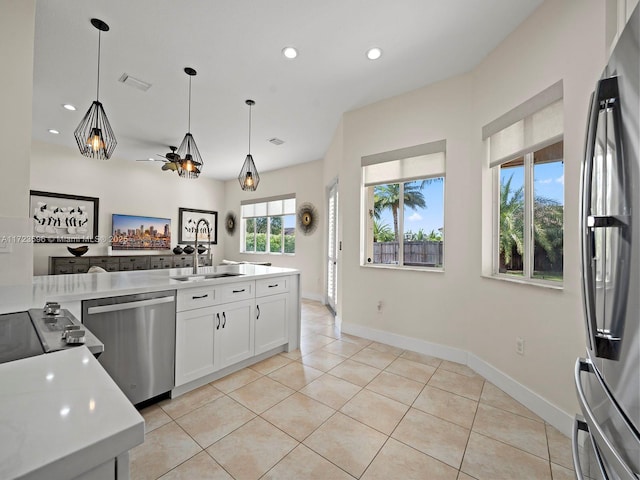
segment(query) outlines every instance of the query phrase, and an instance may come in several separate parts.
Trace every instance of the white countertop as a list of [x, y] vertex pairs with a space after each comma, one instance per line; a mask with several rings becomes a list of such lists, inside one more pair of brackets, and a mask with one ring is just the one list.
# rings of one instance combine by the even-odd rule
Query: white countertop
[[[144, 420], [86, 347], [81, 347], [0, 364], [0, 478], [57, 479], [72, 478], [125, 452], [144, 441]], [[177, 290], [211, 284], [230, 283], [285, 275], [298, 274], [299, 270], [246, 264], [229, 266], [201, 267], [198, 273], [205, 274], [227, 272], [240, 273], [240, 276], [184, 282], [170, 277], [193, 275], [191, 268], [106, 273], [35, 276], [31, 285], [0, 287], [0, 314], [42, 307], [46, 301], [58, 301], [63, 305], [87, 299], [168, 290]]]
[[59, 301], [64, 308], [64, 303], [94, 298], [125, 295], [166, 290], [175, 290], [208, 284], [228, 283], [300, 273], [294, 269], [247, 264], [207, 267], [200, 267], [199, 274], [227, 272], [240, 273], [239, 277], [228, 277], [191, 282], [185, 282], [173, 279], [170, 277], [192, 275], [192, 267], [172, 269], [101, 273], [34, 276], [32, 285], [0, 287], [0, 313], [7, 313], [42, 307], [46, 301]]
[[144, 441], [144, 420], [90, 352], [83, 346], [76, 348], [0, 364], [0, 478], [59, 479], [72, 478], [125, 452]]

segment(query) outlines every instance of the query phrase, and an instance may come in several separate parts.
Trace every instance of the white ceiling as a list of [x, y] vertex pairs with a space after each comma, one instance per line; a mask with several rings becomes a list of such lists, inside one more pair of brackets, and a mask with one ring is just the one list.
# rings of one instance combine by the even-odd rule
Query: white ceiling
[[[237, 177], [248, 150], [248, 109], [244, 99], [253, 99], [251, 152], [260, 172], [323, 158], [342, 113], [468, 71], [541, 4], [542, 0], [58, 0], [37, 0], [33, 108], [33, 139], [76, 148], [73, 131], [96, 96], [98, 31], [89, 23], [92, 17], [108, 22], [111, 31], [102, 34], [100, 97], [119, 143], [113, 155], [128, 160], [144, 159], [168, 152], [168, 145], [179, 145], [187, 130], [188, 80], [183, 67], [193, 67], [199, 74], [193, 78], [191, 130], [204, 160], [203, 176], [225, 180]], [[117, 82], [123, 72], [153, 85], [146, 93]], [[383, 48], [382, 59], [370, 62], [364, 52], [373, 45]], [[296, 60], [285, 59], [280, 51], [291, 44], [301, 52]], [[278, 147], [266, 141], [275, 136], [286, 142]], [[63, 110], [63, 103], [75, 104], [77, 112]], [[52, 128], [61, 131], [57, 136], [47, 132]], [[161, 164], [148, 162], [149, 168], [159, 168]]]

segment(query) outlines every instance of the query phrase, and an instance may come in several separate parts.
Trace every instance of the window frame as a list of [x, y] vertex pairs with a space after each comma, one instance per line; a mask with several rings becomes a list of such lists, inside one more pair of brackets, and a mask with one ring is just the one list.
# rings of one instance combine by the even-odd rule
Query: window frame
[[[296, 198], [295, 194], [289, 194], [276, 197], [265, 198], [252, 201], [241, 202], [240, 215], [240, 244], [239, 253], [253, 255], [282, 255], [295, 256], [295, 251], [296, 221], [295, 204]], [[279, 217], [282, 219], [280, 236], [281, 240], [280, 251], [278, 252], [271, 251], [271, 218]], [[294, 217], [294, 252], [285, 252], [285, 217]], [[293, 212], [268, 215], [268, 202], [283, 201], [283, 212], [285, 211], [284, 204], [285, 200], [294, 200]], [[266, 218], [265, 251], [257, 251], [257, 228], [258, 224], [257, 220], [261, 218]], [[253, 233], [254, 237], [254, 250], [246, 250], [247, 228], [247, 220], [254, 219]], [[249, 216], [244, 217], [243, 206], [253, 205], [253, 208], [264, 205], [265, 215]]]
[[[446, 139], [373, 155], [361, 157], [361, 250], [360, 267], [417, 271], [428, 272], [444, 272], [446, 253], [445, 241], [446, 209]], [[442, 212], [443, 216], [442, 247], [442, 266], [422, 266], [413, 264], [405, 265], [404, 250], [404, 183], [441, 178], [443, 183], [442, 188]], [[398, 225], [399, 229], [398, 248], [398, 263], [392, 264], [368, 262], [368, 259], [373, 257], [373, 223], [372, 219], [374, 187], [380, 185], [391, 185], [399, 183], [399, 191], [400, 203], [398, 207]], [[410, 174], [406, 176], [395, 177], [386, 181], [379, 180], [374, 182], [366, 183], [366, 166], [409, 160], [418, 157], [434, 155], [441, 155], [443, 159], [437, 160], [435, 156], [433, 160], [425, 159], [430, 163], [426, 170], [432, 172], [421, 175]], [[443, 162], [441, 167], [436, 169], [431, 165], [437, 165], [437, 161]]]
[[[500, 176], [501, 168], [507, 161], [490, 167], [492, 178], [492, 196], [493, 200], [492, 225], [492, 277], [516, 282], [560, 288], [564, 286], [564, 260], [563, 264], [563, 280], [548, 280], [534, 277], [535, 244], [534, 231], [534, 210], [535, 204], [534, 171], [535, 166], [534, 157], [535, 153], [556, 143], [564, 142], [564, 135], [552, 137], [543, 143], [534, 145], [521, 154], [523, 158], [524, 178], [523, 184], [524, 192], [523, 260], [523, 276], [500, 272], [500, 210], [501, 180]], [[563, 245], [562, 249], [563, 255], [565, 250], [565, 217], [563, 213]], [[563, 185], [563, 210], [564, 206], [565, 189]], [[564, 146], [563, 148], [563, 175], [564, 173]]]

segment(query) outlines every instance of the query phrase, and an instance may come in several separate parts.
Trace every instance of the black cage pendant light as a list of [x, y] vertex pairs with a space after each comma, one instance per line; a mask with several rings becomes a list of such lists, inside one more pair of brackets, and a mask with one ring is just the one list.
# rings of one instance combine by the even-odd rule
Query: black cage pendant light
[[177, 171], [180, 177], [185, 178], [198, 178], [202, 170], [203, 165], [203, 161], [194, 139], [190, 131], [191, 88], [191, 80], [197, 73], [193, 68], [187, 67], [184, 70], [189, 77], [189, 103], [188, 126], [188, 131], [178, 149], [176, 153], [179, 155]]
[[249, 106], [249, 150], [238, 178], [242, 190], [247, 191], [256, 191], [260, 178], [252, 156], [250, 153], [251, 129], [251, 107], [256, 103], [252, 100], [249, 99], [244, 102]]
[[107, 117], [102, 104], [99, 100], [100, 62], [101, 33], [109, 30], [109, 26], [101, 20], [93, 18], [90, 23], [99, 31], [98, 52], [97, 87], [96, 98], [80, 123], [74, 132], [74, 135], [81, 154], [87, 157], [103, 159], [109, 159], [118, 143]]

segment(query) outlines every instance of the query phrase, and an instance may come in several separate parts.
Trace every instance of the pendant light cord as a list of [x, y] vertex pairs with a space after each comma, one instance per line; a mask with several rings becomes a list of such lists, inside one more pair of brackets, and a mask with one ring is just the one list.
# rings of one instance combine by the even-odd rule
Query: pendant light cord
[[99, 101], [99, 92], [100, 72], [100, 61], [101, 41], [101, 31], [99, 30], [98, 54], [98, 58], [97, 79], [97, 84], [96, 101]]
[[189, 76], [189, 99], [188, 118], [188, 131], [190, 134], [190, 123], [191, 105], [191, 76]]
[[250, 109], [249, 116], [249, 144], [248, 153], [250, 154], [251, 133], [251, 111], [252, 105], [249, 105]]

